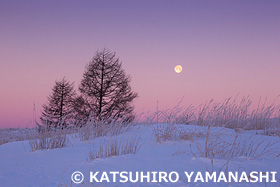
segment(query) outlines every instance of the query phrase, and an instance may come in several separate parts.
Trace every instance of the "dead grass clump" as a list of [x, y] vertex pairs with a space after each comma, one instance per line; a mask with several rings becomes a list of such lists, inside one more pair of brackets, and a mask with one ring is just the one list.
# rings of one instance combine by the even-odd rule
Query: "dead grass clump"
[[204, 136], [204, 134], [195, 130], [191, 130], [181, 129], [177, 128], [174, 124], [167, 124], [165, 125], [158, 125], [155, 127], [153, 127], [153, 130], [155, 138], [157, 143], [161, 143], [165, 141], [186, 141], [188, 140], [193, 141], [194, 138], [200, 137]]
[[252, 103], [249, 97], [243, 97], [239, 104], [237, 101], [237, 96], [233, 101], [231, 97], [225, 100], [225, 101], [221, 103], [217, 103], [212, 100], [204, 105], [199, 107], [197, 115], [197, 125], [204, 126], [220, 126], [234, 129], [235, 128], [244, 128], [248, 125], [247, 121], [249, 114], [249, 109]]
[[84, 126], [79, 129], [78, 130], [78, 138], [82, 141], [86, 141], [94, 139], [97, 136], [102, 136], [103, 134], [102, 135], [102, 130], [91, 125], [86, 125]]
[[180, 101], [176, 106], [169, 110], [167, 110], [159, 111], [157, 114], [158, 123], [178, 124], [189, 124], [194, 120], [195, 108], [191, 105], [185, 108], [181, 107], [180, 106], [182, 101]]
[[265, 135], [272, 136], [280, 136], [280, 118], [276, 119], [271, 119], [272, 122], [272, 120], [274, 121], [269, 124], [271, 124], [270, 126], [266, 126], [264, 132]]
[[186, 140], [184, 141], [191, 140], [193, 143], [193, 139], [195, 135], [197, 138], [197, 134], [191, 133], [189, 133], [184, 130], [180, 130], [178, 134], [179, 141], [180, 140]]
[[172, 108], [170, 109], [164, 110], [160, 110], [156, 112], [152, 113], [149, 113], [149, 112], [146, 114], [142, 113], [138, 116], [136, 117], [136, 121], [137, 121], [143, 124], [189, 124], [195, 120], [195, 109], [193, 105], [191, 105], [187, 107], [182, 107], [181, 104], [183, 100], [183, 98], [179, 103]]
[[29, 140], [34, 138], [34, 132], [36, 132], [36, 129], [34, 128], [30, 129], [26, 128], [6, 128], [4, 129], [0, 129], [0, 145], [6, 143], [10, 142], [19, 141]]
[[79, 137], [81, 141], [86, 141], [91, 140], [97, 137], [103, 137], [108, 135], [113, 136], [118, 135], [126, 131], [130, 128], [130, 124], [126, 124], [117, 122], [112, 122], [108, 124], [101, 122], [97, 122], [99, 123], [88, 123], [84, 126], [79, 129], [78, 130], [78, 137]]
[[260, 158], [267, 157], [274, 158], [280, 156], [280, 151], [276, 145], [279, 145], [280, 141], [271, 142], [264, 138], [257, 137], [254, 135], [249, 136], [241, 133], [235, 133], [235, 135], [224, 134], [223, 132], [214, 133], [210, 132], [210, 127], [208, 127], [206, 135], [205, 142], [204, 146], [201, 146], [198, 142], [197, 144], [198, 150], [201, 156], [213, 159], [214, 158], [231, 159], [237, 157], [241, 157], [243, 156], [253, 158]]
[[164, 141], [171, 140], [175, 140], [177, 136], [178, 130], [175, 126], [176, 125], [156, 125], [156, 127], [153, 127], [153, 130], [155, 138], [157, 143], [160, 143]]
[[[252, 112], [250, 116], [251, 128], [257, 130], [265, 130], [271, 126], [273, 121], [272, 119], [277, 111], [277, 107], [273, 104], [266, 106], [267, 98], [261, 105], [261, 100], [260, 98], [258, 105], [258, 107], [254, 110]], [[277, 123], [278, 122], [274, 121], [275, 122]]]
[[7, 143], [8, 143], [8, 142], [7, 138], [3, 135], [1, 135], [0, 138], [0, 145]]
[[52, 149], [61, 148], [65, 147], [68, 140], [65, 132], [61, 130], [57, 131], [48, 131], [38, 132], [34, 139], [29, 140], [29, 147], [31, 152], [38, 150], [45, 150]]
[[98, 146], [97, 140], [94, 140], [94, 141], [90, 150], [89, 155], [87, 159], [89, 161], [94, 160], [98, 158], [106, 158], [114, 156], [118, 156], [128, 154], [136, 154], [138, 151], [140, 147], [140, 133], [138, 133], [133, 136], [127, 137], [122, 136], [114, 137], [113, 137], [109, 139], [103, 139], [103, 142], [98, 142], [100, 143]]
[[[189, 107], [181, 107], [181, 101], [174, 107], [171, 109], [158, 111], [155, 113], [145, 115], [139, 118], [143, 118], [143, 124], [193, 124], [201, 126], [212, 126], [223, 127], [240, 130], [263, 130], [264, 134], [280, 136], [280, 105], [275, 104], [278, 97], [269, 105], [266, 99], [260, 98], [257, 106], [253, 108], [252, 106], [252, 102], [249, 96], [240, 99], [237, 95], [235, 98], [230, 97], [226, 99], [222, 102], [215, 102], [213, 99], [205, 104], [194, 108], [191, 104]], [[168, 132], [166, 135], [169, 136]]]
[[233, 99], [231, 97], [227, 99], [221, 103], [217, 103], [212, 100], [204, 105], [200, 106], [197, 111], [196, 115], [196, 124], [202, 126], [216, 126], [229, 128], [239, 130], [263, 130], [264, 134], [275, 135], [280, 134], [279, 132], [280, 122], [279, 118], [280, 114], [279, 106], [275, 105], [275, 101], [270, 105], [267, 104], [267, 99], [264, 100], [260, 99], [256, 108], [254, 109], [251, 108], [252, 102], [249, 97], [243, 97], [239, 102], [237, 97]]

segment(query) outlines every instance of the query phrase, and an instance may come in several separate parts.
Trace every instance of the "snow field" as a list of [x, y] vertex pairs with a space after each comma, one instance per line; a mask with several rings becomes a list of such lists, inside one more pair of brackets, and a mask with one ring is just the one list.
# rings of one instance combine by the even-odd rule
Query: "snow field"
[[[154, 125], [136, 125], [117, 132], [111, 130], [104, 134], [96, 134], [93, 136], [89, 136], [90, 129], [84, 129], [79, 132], [68, 134], [66, 144], [63, 148], [40, 150], [32, 151], [28, 140], [24, 141], [10, 142], [0, 146], [0, 174], [1, 186], [5, 187], [14, 186], [107, 186], [266, 186], [279, 186], [280, 161], [279, 154], [279, 137], [257, 135], [255, 131], [247, 131], [240, 133], [234, 130], [220, 127], [208, 127], [192, 125], [184, 125], [156, 124]], [[221, 181], [217, 183], [210, 181], [206, 183], [199, 180], [195, 181], [194, 177], [190, 182], [184, 172], [194, 172], [193, 176], [200, 172], [205, 175], [206, 171], [213, 174], [215, 171], [218, 177], [219, 173], [237, 172], [240, 174], [245, 171], [248, 175], [251, 171], [256, 171], [258, 176], [261, 172], [277, 172], [275, 176], [277, 182], [258, 182], [254, 183], [250, 182], [227, 182]], [[133, 172], [131, 174], [153, 172], [178, 173], [179, 177], [175, 183], [163, 180], [159, 181], [159, 174], [153, 179], [158, 182], [153, 182], [145, 180], [134, 183], [117, 180], [114, 183], [111, 175], [109, 178], [111, 182], [101, 181], [103, 182], [91, 181], [91, 173], [100, 172], [97, 176], [99, 181], [102, 172], [110, 173], [110, 172]], [[71, 179], [71, 175], [76, 171], [80, 171], [84, 176], [84, 180], [79, 184], [75, 184]], [[272, 180], [273, 175], [269, 173], [269, 179]], [[177, 177], [173, 173], [172, 180]]]

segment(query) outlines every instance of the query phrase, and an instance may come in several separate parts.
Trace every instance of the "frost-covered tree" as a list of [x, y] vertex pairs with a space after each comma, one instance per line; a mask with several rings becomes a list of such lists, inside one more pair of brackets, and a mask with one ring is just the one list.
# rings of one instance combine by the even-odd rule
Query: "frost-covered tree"
[[133, 100], [137, 97], [137, 93], [132, 91], [130, 84], [131, 78], [127, 75], [122, 67], [122, 63], [116, 56], [116, 52], [111, 52], [106, 49], [101, 50], [103, 51], [98, 51], [90, 62], [86, 66], [81, 83], [79, 88], [81, 95], [78, 101], [81, 107], [78, 107], [79, 109], [84, 108], [79, 112], [87, 118], [93, 115], [96, 121], [104, 121], [108, 122], [115, 121], [124, 121], [128, 122], [134, 119], [133, 110], [135, 109], [132, 105]]
[[75, 82], [71, 83], [69, 81], [64, 78], [60, 79], [62, 80], [56, 81], [55, 80], [55, 84], [52, 89], [52, 92], [48, 98], [47, 103], [42, 106], [43, 108], [42, 114], [41, 119], [40, 117], [42, 123], [49, 128], [60, 128], [62, 129], [68, 126], [70, 122], [70, 119], [72, 119], [74, 110], [73, 109], [73, 102], [76, 94], [74, 88], [74, 83]]

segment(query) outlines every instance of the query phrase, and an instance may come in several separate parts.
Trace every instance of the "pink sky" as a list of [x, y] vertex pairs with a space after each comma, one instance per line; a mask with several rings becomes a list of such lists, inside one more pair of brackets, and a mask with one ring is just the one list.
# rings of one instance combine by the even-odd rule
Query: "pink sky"
[[[117, 52], [127, 73], [132, 77], [132, 88], [140, 94], [135, 103], [136, 112], [147, 111], [155, 111], [157, 99], [161, 109], [171, 108], [178, 103], [184, 95], [184, 105], [192, 104], [196, 105], [204, 103], [212, 98], [220, 101], [231, 96], [250, 96], [255, 102], [260, 97], [267, 97], [271, 100], [275, 99], [280, 93], [280, 11], [280, 1], [240, 1], [124, 1], [10, 1], [0, 1], [0, 127], [26, 127], [28, 122], [32, 119], [33, 103], [36, 103], [37, 119], [40, 117], [41, 105], [45, 103], [55, 81], [65, 76], [71, 81], [75, 81], [77, 87], [81, 80], [85, 65], [90, 61], [96, 51], [105, 47]], [[174, 73], [174, 68], [178, 63], [183, 67], [183, 72], [179, 74]]]

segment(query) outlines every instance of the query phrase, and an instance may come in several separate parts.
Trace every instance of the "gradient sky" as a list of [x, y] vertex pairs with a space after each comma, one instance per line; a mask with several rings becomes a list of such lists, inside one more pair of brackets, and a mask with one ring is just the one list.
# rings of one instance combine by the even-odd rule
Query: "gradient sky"
[[[157, 99], [160, 109], [172, 108], [184, 96], [184, 104], [201, 104], [211, 99], [221, 101], [230, 96], [240, 95], [245, 96], [250, 95], [253, 100], [263, 97], [275, 99], [280, 93], [280, 0], [238, 0], [226, 1], [222, 0], [204, 1], [196, 0], [174, 1], [152, 0], [133, 1], [129, 0], [71, 1], [67, 0], [27, 1], [0, 0], [0, 127], [25, 127], [32, 118], [34, 102], [36, 106], [37, 120], [40, 116], [41, 105], [45, 103], [55, 80], [60, 79], [64, 76], [71, 81], [75, 81], [76, 89], [80, 82], [85, 66], [91, 59], [96, 51], [105, 47], [116, 52], [118, 57], [122, 60], [124, 69], [132, 76], [131, 88], [140, 94], [135, 103], [136, 112], [147, 111], [155, 111]], [[183, 66], [183, 72], [179, 74], [174, 73], [174, 67], [177, 63]]]

